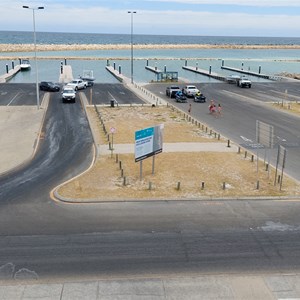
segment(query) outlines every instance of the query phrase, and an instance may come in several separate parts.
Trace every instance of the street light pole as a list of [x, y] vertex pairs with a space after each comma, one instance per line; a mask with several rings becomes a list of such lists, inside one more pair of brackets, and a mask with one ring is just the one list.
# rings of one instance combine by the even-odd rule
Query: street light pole
[[39, 99], [39, 94], [38, 77], [38, 71], [37, 58], [36, 41], [36, 37], [35, 20], [35, 10], [40, 10], [45, 8], [43, 7], [35, 7], [23, 6], [23, 8], [30, 9], [32, 10], [33, 16], [33, 26], [34, 44], [35, 61], [36, 75], [36, 90], [37, 104], [37, 108], [38, 110], [40, 106]]
[[136, 14], [136, 11], [129, 11], [127, 12], [131, 14], [131, 82], [133, 85], [133, 14]]

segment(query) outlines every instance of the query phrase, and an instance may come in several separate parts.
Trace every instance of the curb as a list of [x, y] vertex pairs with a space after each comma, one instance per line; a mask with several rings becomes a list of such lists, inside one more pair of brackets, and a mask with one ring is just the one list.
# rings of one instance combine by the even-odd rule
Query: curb
[[184, 199], [180, 198], [176, 199], [161, 199], [157, 198], [151, 199], [152, 198], [142, 199], [123, 199], [125, 200], [113, 199], [104, 200], [96, 199], [81, 199], [83, 198], [76, 199], [60, 196], [56, 189], [53, 194], [58, 200], [65, 203], [74, 204], [99, 204], [130, 203], [143, 203], [174, 202], [217, 202], [240, 201], [286, 201], [284, 200], [300, 201], [300, 196], [279, 196], [273, 197], [269, 196], [245, 197], [207, 197], [191, 199]]

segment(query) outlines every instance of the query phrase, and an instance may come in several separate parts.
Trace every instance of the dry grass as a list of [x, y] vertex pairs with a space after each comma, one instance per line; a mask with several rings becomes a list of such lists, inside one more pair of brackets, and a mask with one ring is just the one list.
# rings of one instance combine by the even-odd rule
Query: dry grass
[[[283, 190], [279, 191], [278, 185], [274, 187], [274, 170], [267, 172], [264, 165], [260, 162], [258, 175], [256, 171], [256, 163], [252, 162], [250, 154], [245, 158], [245, 153], [191, 152], [186, 152], [183, 148], [182, 152], [170, 153], [161, 153], [155, 157], [155, 172], [152, 176], [152, 157], [143, 161], [142, 181], [140, 177], [140, 164], [134, 162], [134, 154], [126, 154], [118, 155], [118, 162], [114, 153], [113, 158], [109, 155], [101, 155], [91, 170], [60, 188], [59, 192], [63, 197], [78, 199], [92, 199], [102, 201], [137, 199], [149, 200], [154, 199], [194, 199], [204, 197], [240, 197], [300, 195], [300, 185], [288, 177], [284, 177]], [[187, 121], [183, 116], [169, 108], [163, 107], [152, 108], [146, 107], [123, 107], [118, 109], [101, 108], [101, 114], [107, 128], [114, 127], [118, 129], [115, 135], [116, 143], [133, 143], [134, 131], [161, 123], [165, 123], [165, 131], [164, 142], [219, 142], [196, 126]], [[96, 113], [93, 109], [89, 109], [89, 113], [97, 139], [97, 143], [103, 143], [105, 138]], [[257, 179], [260, 183], [260, 188], [256, 189]], [[121, 176], [120, 161], [123, 172], [123, 177]], [[180, 181], [180, 189], [177, 188]]]
[[101, 114], [107, 130], [108, 130], [112, 127], [116, 128], [116, 133], [114, 136], [115, 143], [134, 143], [134, 135], [135, 131], [161, 124], [164, 124], [164, 143], [187, 142], [218, 142], [218, 140], [207, 134], [201, 129], [185, 119], [184, 114], [180, 114], [176, 111], [165, 107], [134, 106], [132, 107], [121, 107], [112, 109], [105, 107], [100, 108]]
[[289, 101], [286, 101], [282, 102], [276, 102], [272, 103], [272, 106], [277, 109], [296, 114], [300, 115], [300, 102], [293, 101], [295, 102]]

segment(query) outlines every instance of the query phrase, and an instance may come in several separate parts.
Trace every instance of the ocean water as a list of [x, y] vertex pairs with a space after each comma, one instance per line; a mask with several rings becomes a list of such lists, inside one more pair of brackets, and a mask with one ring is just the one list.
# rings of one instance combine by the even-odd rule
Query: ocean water
[[[139, 44], [213, 44], [211, 45], [225, 44], [262, 45], [266, 44], [271, 45], [300, 45], [300, 38], [290, 37], [243, 37], [235, 36], [237, 37], [219, 36], [188, 36], [166, 35], [134, 35], [134, 43]], [[130, 34], [110, 34], [68, 33], [46, 32], [36, 32], [37, 43], [42, 44], [130, 44]], [[14, 31], [0, 31], [0, 44], [9, 43], [15, 44], [32, 43], [33, 41], [33, 36], [32, 32]]]
[[[181, 69], [187, 59], [187, 65], [194, 66], [207, 70], [211, 67], [212, 71], [226, 76], [233, 73], [221, 69], [222, 60], [226, 61], [225, 65], [237, 68], [242, 68], [257, 72], [261, 65], [262, 73], [270, 75], [275, 75], [283, 72], [300, 73], [300, 50], [296, 49], [148, 49], [142, 50], [134, 48], [134, 81], [142, 83], [156, 80], [156, 75], [145, 69], [147, 58], [150, 65], [155, 66], [162, 70], [165, 68], [169, 71], [177, 71], [179, 76], [191, 82], [212, 82], [216, 80]], [[130, 77], [131, 67], [130, 60], [131, 54], [130, 50], [90, 50], [80, 51], [50, 51], [37, 53], [37, 57], [60, 57], [56, 59], [38, 59], [38, 74], [40, 80], [58, 81], [61, 61], [65, 58], [72, 67], [74, 77], [82, 74], [83, 70], [93, 70], [97, 82], [114, 83], [118, 81], [104, 68], [108, 58], [111, 65], [115, 64], [118, 69], [120, 65], [123, 75]], [[287, 45], [300, 45], [300, 38], [273, 38], [251, 37], [214, 37], [192, 36], [165, 36], [135, 35], [134, 42], [140, 44], [213, 44], [224, 44]], [[61, 33], [41, 33], [37, 32], [37, 44], [126, 44], [130, 43], [130, 35], [125, 35]], [[30, 57], [32, 64], [31, 70], [17, 74], [10, 82], [35, 82], [35, 74], [34, 53], [30, 52], [0, 53], [1, 57]], [[33, 37], [32, 32], [12, 32], [0, 31], [0, 43], [32, 43]], [[0, 63], [0, 74], [5, 73], [7, 64], [11, 69], [12, 61], [3, 59]], [[264, 81], [252, 76], [251, 81]], [[18, 60], [14, 59], [14, 65], [18, 64]], [[77, 58], [72, 60], [67, 57]]]

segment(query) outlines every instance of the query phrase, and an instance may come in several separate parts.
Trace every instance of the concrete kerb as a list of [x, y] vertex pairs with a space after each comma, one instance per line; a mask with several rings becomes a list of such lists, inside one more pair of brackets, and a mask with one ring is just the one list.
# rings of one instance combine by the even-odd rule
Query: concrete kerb
[[[80, 198], [76, 199], [64, 197], [59, 194], [56, 189], [52, 192], [56, 199], [62, 202], [72, 204], [92, 204], [115, 203], [140, 203], [151, 200], [151, 202], [161, 203], [164, 202], [198, 202], [200, 201], [204, 202], [206, 201], [210, 202], [237, 201], [263, 201], [261, 200], [270, 201], [288, 201], [286, 200], [295, 201], [300, 201], [300, 196], [268, 196], [246, 197], [199, 197], [192, 199], [184, 199], [180, 198], [170, 199], [152, 198], [142, 199], [127, 199], [111, 198], [106, 200], [100, 199], [92, 199]], [[63, 185], [62, 183], [57, 189]]]
[[8, 170], [1, 173], [0, 174], [1, 176], [9, 174], [21, 168], [27, 164], [32, 160], [35, 155], [39, 145], [41, 133], [42, 133], [42, 129], [43, 127], [46, 114], [48, 107], [50, 95], [49, 93], [45, 93], [40, 106], [40, 109], [44, 109], [44, 113], [43, 114], [41, 123], [39, 128], [37, 137], [34, 143], [33, 151], [31, 156], [22, 162], [11, 169]]

